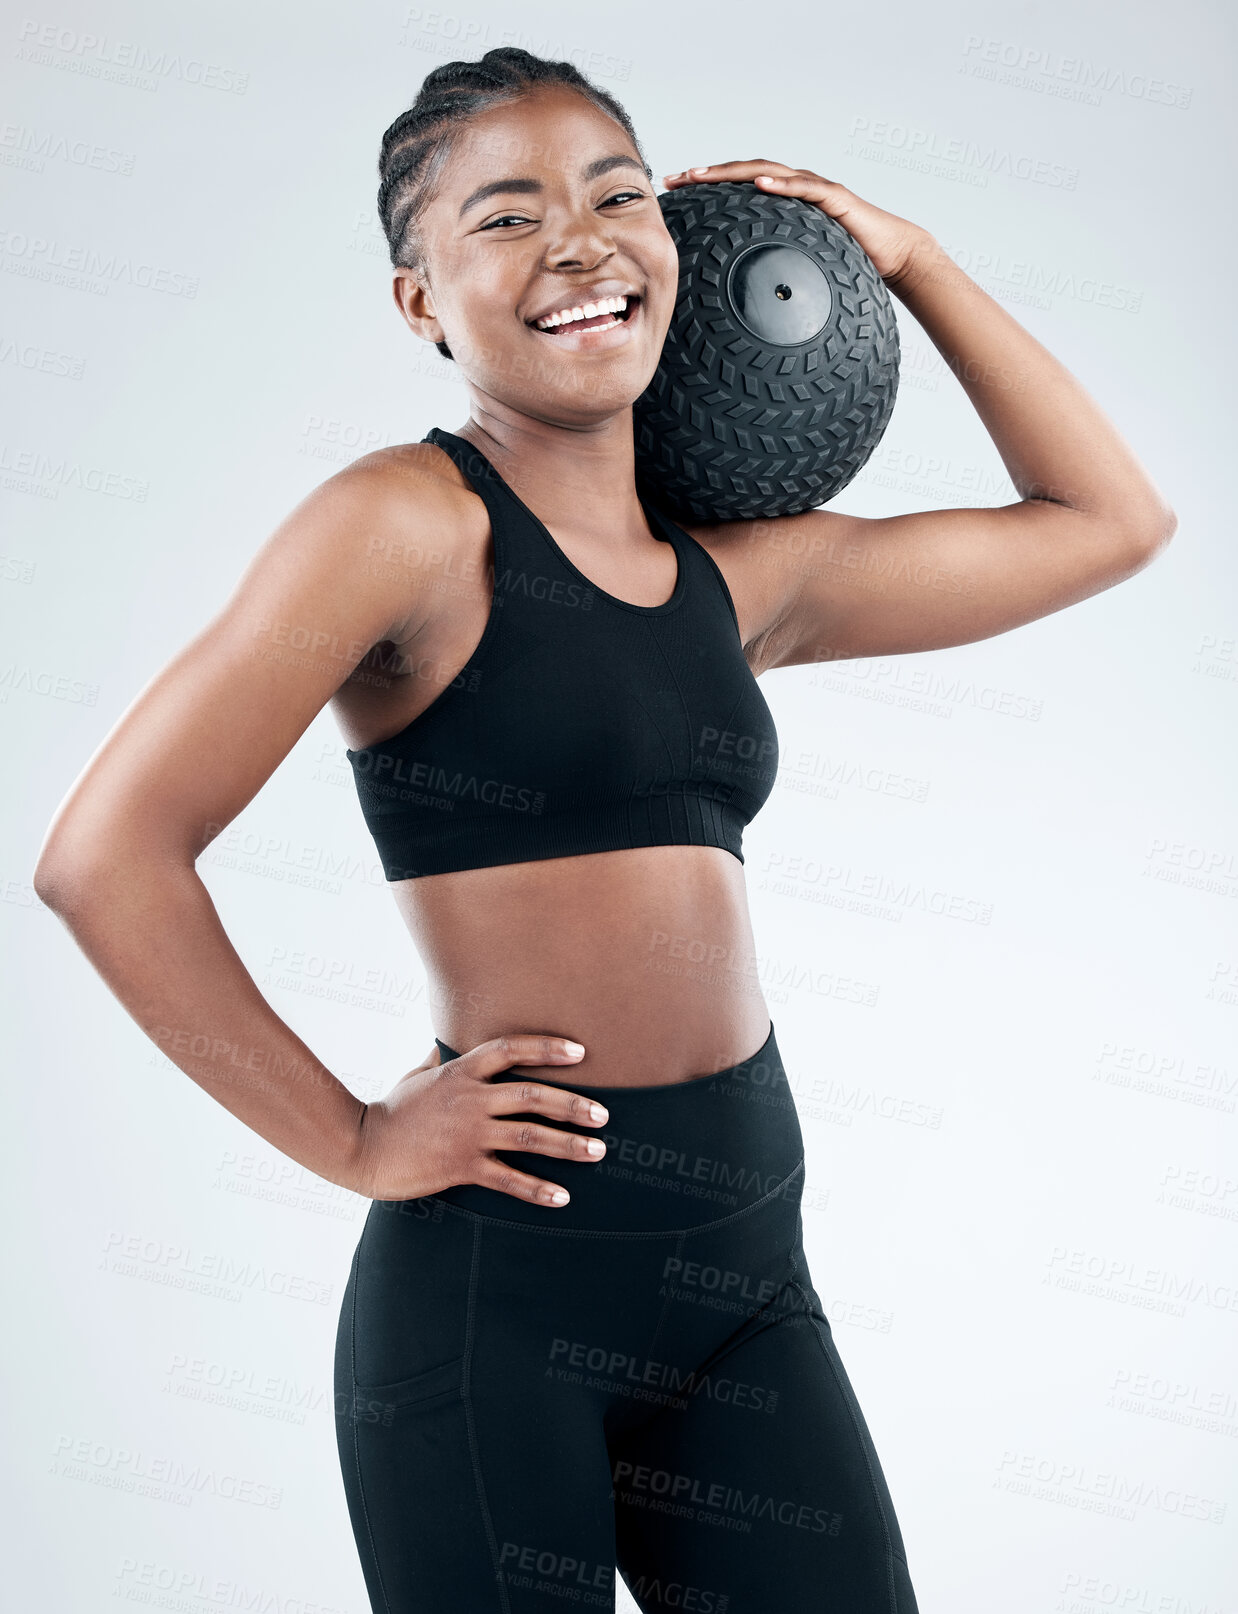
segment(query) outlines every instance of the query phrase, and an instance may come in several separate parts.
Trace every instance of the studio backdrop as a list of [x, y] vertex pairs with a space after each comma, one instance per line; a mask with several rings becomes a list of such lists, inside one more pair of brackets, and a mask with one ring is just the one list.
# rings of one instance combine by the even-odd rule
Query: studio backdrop
[[[823, 174], [924, 229], [1078, 377], [1139, 456], [1179, 518], [1172, 544], [1128, 582], [1015, 630], [948, 650], [780, 668], [760, 679], [782, 740], [777, 787], [744, 843], [760, 979], [794, 1089], [808, 1149], [803, 1235], [821, 1297], [893, 1490], [923, 1614], [1230, 1608], [1238, 1580], [1238, 1056], [1238, 824], [1234, 823], [1238, 639], [1232, 509], [1233, 15], [1217, 0], [1155, 5], [741, 6], [512, 4], [180, 7], [67, 4], [7, 12], [0, 125], [0, 329], [4, 792], [7, 1490], [3, 1596], [11, 1607], [356, 1610], [367, 1607], [336, 1460], [330, 1367], [336, 1315], [367, 1201], [301, 1169], [215, 1104], [143, 1035], [34, 891], [31, 873], [55, 805], [139, 691], [219, 610], [259, 545], [309, 491], [360, 455], [468, 420], [459, 370], [399, 319], [375, 199], [378, 140], [433, 65], [509, 43], [575, 63], [629, 110], [656, 174], [757, 155]], [[376, 1099], [433, 1047], [435, 1006], [359, 813], [340, 730], [325, 708], [271, 779], [197, 863], [229, 935], [269, 1003], [357, 1096]], [[901, 305], [899, 397], [879, 446], [832, 507], [866, 516], [1013, 502], [1019, 496], [952, 371]], [[734, 970], [668, 939], [666, 969]]]

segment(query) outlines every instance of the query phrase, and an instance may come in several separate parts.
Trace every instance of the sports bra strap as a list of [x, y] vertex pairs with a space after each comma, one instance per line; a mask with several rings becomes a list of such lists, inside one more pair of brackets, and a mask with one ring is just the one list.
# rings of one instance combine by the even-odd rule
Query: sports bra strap
[[491, 526], [494, 549], [494, 570], [496, 579], [504, 575], [510, 563], [508, 547], [514, 524], [512, 518], [522, 508], [514, 498], [511, 491], [485, 456], [466, 441], [435, 426], [421, 440], [433, 444], [446, 452], [465, 476], [472, 490], [484, 501]]

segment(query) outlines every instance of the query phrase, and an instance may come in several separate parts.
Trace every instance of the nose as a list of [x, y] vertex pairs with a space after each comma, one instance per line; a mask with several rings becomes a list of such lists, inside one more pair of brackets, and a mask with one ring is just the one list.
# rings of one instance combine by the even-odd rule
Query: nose
[[615, 244], [606, 220], [599, 218], [591, 209], [567, 211], [548, 241], [544, 253], [544, 260], [548, 267], [559, 269], [595, 268], [615, 251]]

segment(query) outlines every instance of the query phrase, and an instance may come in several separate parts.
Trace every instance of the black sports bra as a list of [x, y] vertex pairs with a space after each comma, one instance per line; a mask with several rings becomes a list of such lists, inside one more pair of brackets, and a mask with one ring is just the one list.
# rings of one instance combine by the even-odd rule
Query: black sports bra
[[652, 845], [691, 844], [723, 848], [743, 863], [742, 832], [771, 794], [777, 772], [778, 740], [772, 715], [744, 657], [734, 605], [721, 571], [703, 546], [642, 498], [654, 534], [675, 546], [679, 569], [673, 594], [661, 605], [640, 606], [617, 599], [587, 580], [478, 448], [455, 435], [433, 427], [424, 439], [448, 452], [488, 508], [494, 548], [492, 601], [483, 635], [459, 676], [398, 734], [363, 749], [347, 751], [364, 816], [389, 882], [466, 869]]

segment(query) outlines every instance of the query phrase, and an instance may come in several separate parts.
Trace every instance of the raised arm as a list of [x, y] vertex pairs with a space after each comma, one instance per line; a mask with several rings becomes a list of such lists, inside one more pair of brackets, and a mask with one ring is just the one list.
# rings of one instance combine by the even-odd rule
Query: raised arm
[[[392, 587], [389, 568], [367, 564], [373, 538], [395, 533], [407, 518], [392, 479], [361, 464], [338, 474], [306, 497], [259, 550], [223, 609], [137, 696], [78, 776], [49, 826], [34, 874], [35, 892], [56, 912], [124, 1008], [175, 1064], [242, 1121], [290, 1157], [328, 1180], [353, 1188], [363, 1107], [267, 1003], [230, 942], [194, 862], [208, 844], [252, 799], [338, 687], [373, 645], [394, 634], [401, 591]], [[430, 485], [418, 495], [418, 521], [435, 519]]]
[[763, 603], [751, 659], [758, 668], [925, 650], [981, 640], [1064, 608], [1129, 578], [1158, 554], [1176, 529], [1176, 517], [1131, 449], [1088, 392], [1052, 354], [956, 265], [928, 232], [867, 203], [843, 186], [785, 165], [754, 160], [706, 169], [708, 179], [753, 179], [761, 188], [811, 201], [843, 224], [864, 247], [888, 285], [918, 320], [966, 392], [1006, 467], [1020, 500], [998, 507], [931, 510], [875, 519], [816, 509], [794, 516], [690, 529], [754, 582], [749, 592]]

